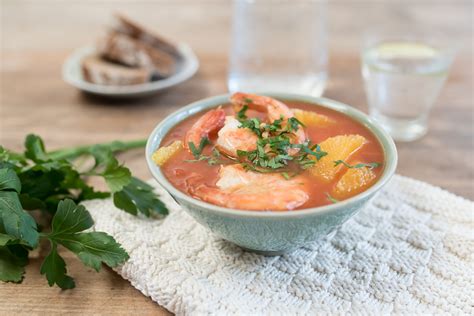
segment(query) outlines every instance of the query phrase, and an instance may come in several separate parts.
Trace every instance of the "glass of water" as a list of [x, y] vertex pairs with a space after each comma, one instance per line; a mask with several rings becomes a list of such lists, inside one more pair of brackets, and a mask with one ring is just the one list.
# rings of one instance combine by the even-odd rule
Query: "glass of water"
[[419, 138], [426, 134], [428, 127], [428, 115], [437, 98], [442, 87], [447, 77], [448, 71], [453, 60], [455, 49], [434, 44], [430, 41], [394, 37], [381, 40], [373, 37], [368, 42], [362, 53], [362, 70], [368, 101], [370, 115], [380, 122], [392, 136], [395, 140], [404, 141], [411, 141]]
[[228, 87], [231, 92], [244, 91], [288, 92], [320, 96], [324, 89], [327, 77], [327, 62], [328, 58], [327, 47], [326, 13], [327, 5], [325, 0], [234, 0], [233, 17], [233, 22], [228, 79]]

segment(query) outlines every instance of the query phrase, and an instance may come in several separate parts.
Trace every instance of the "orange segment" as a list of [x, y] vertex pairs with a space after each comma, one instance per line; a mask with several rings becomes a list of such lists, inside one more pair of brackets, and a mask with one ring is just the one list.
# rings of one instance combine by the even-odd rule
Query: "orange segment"
[[327, 139], [319, 144], [322, 151], [327, 152], [327, 155], [323, 157], [318, 161], [309, 169], [312, 174], [320, 179], [328, 182], [334, 179], [342, 167], [342, 165], [334, 166], [336, 160], [342, 160], [346, 161], [351, 155], [362, 147], [366, 143], [366, 139], [362, 136], [358, 135], [339, 135]]
[[155, 163], [159, 166], [161, 166], [165, 164], [169, 159], [183, 147], [181, 141], [174, 141], [171, 145], [163, 147], [160, 148], [153, 153], [152, 158]]
[[331, 119], [327, 116], [311, 111], [307, 111], [299, 109], [294, 109], [293, 112], [296, 118], [304, 124], [304, 125], [308, 126], [312, 126], [325, 127], [335, 122]]
[[364, 190], [371, 185], [376, 178], [375, 172], [371, 169], [367, 167], [358, 168], [348, 169], [347, 171], [341, 178], [337, 183], [331, 195], [337, 199], [345, 199], [350, 197]]

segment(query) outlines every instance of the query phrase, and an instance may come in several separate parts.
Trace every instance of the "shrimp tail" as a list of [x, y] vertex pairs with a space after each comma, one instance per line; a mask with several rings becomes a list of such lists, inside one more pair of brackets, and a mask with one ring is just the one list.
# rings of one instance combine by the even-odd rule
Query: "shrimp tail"
[[229, 198], [229, 194], [217, 188], [214, 188], [203, 184], [195, 187], [189, 187], [189, 193], [194, 196], [205, 202], [218, 205], [225, 205]]
[[230, 98], [231, 103], [235, 112], [239, 111], [245, 106], [258, 111], [263, 112], [267, 111], [267, 103], [271, 100], [268, 97], [245, 93], [239, 92], [235, 92], [237, 93], [232, 94]]
[[218, 108], [207, 112], [196, 121], [191, 128], [185, 135], [185, 146], [189, 151], [189, 143], [193, 143], [194, 145], [198, 145], [201, 141], [202, 138], [208, 137], [213, 133], [217, 133], [224, 125], [226, 113], [222, 108]]
[[235, 92], [230, 98], [234, 111], [238, 112], [245, 106], [251, 109], [261, 112], [267, 113], [269, 120], [273, 121], [282, 117], [287, 119], [293, 116], [293, 114], [286, 104], [270, 97], [251, 94], [244, 93], [240, 92]]

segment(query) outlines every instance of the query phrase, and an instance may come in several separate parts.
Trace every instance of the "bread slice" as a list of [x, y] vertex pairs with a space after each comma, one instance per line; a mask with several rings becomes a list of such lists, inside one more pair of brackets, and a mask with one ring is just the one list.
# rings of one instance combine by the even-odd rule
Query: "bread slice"
[[115, 23], [114, 30], [121, 33], [126, 34], [131, 37], [144, 43], [146, 43], [154, 48], [165, 52], [177, 59], [179, 59], [180, 55], [178, 50], [175, 45], [156, 34], [146, 29], [140, 25], [134, 22], [122, 15], [116, 13], [115, 18]]
[[145, 68], [133, 68], [117, 64], [107, 61], [96, 55], [92, 55], [83, 59], [81, 65], [83, 76], [85, 80], [95, 84], [110, 85], [129, 85], [147, 83], [151, 78], [151, 72]]
[[115, 31], [111, 31], [107, 36], [99, 41], [97, 47], [101, 56], [109, 60], [132, 67], [137, 67], [146, 68], [158, 77], [167, 77], [174, 73], [176, 66], [176, 60], [173, 56], [162, 50], [156, 49], [145, 42], [140, 41], [125, 34]]

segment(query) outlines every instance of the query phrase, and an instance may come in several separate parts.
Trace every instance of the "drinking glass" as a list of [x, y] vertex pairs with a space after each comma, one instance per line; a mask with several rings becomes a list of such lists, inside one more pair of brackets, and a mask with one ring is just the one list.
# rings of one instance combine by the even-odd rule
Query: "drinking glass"
[[380, 122], [392, 136], [395, 140], [404, 141], [411, 141], [421, 137], [428, 131], [428, 117], [431, 110], [447, 77], [448, 71], [453, 60], [455, 51], [454, 47], [446, 44], [441, 45], [435, 41], [426, 39], [399, 37], [376, 37], [372, 36], [368, 40], [362, 54], [362, 70], [368, 102], [370, 115]]
[[327, 47], [326, 12], [327, 2], [323, 0], [234, 0], [233, 17], [233, 29], [232, 33], [228, 79], [228, 87], [231, 92], [240, 91], [266, 91], [308, 94], [315, 96], [320, 96], [324, 89], [327, 78], [327, 62], [328, 58]]

